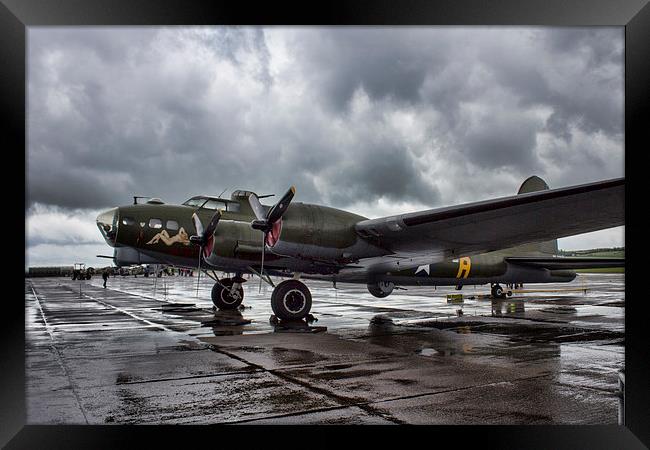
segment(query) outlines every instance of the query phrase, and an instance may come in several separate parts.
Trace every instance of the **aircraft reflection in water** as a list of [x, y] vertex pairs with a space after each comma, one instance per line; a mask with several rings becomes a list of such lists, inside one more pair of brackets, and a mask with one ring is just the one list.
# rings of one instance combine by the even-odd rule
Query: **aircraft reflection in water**
[[[532, 175], [521, 186], [517, 195], [472, 203], [374, 219], [333, 208], [292, 201], [296, 191], [293, 186], [272, 206], [263, 205], [255, 192], [237, 190], [228, 199], [206, 196], [193, 197], [180, 205], [165, 204], [158, 199], [115, 208], [98, 215], [97, 224], [106, 242], [114, 248], [113, 258], [116, 265], [145, 264], [166, 264], [197, 269], [215, 280], [211, 295], [214, 305], [221, 310], [235, 310], [243, 301], [243, 274], [254, 274], [274, 288], [271, 298], [272, 309], [279, 319], [303, 319], [309, 314], [312, 302], [310, 291], [300, 279], [321, 279], [336, 282], [365, 283], [372, 295], [381, 298], [388, 296], [396, 286], [480, 285], [490, 283], [493, 297], [501, 298], [505, 295], [500, 283], [568, 282], [575, 279], [575, 268], [624, 266], [624, 259], [557, 257], [557, 238], [624, 225], [624, 178], [550, 190], [541, 178]], [[275, 286], [270, 276], [290, 277]], [[218, 278], [216, 270], [235, 275], [227, 278]]]
[[243, 334], [244, 326], [250, 324], [252, 320], [244, 318], [242, 312], [238, 309], [234, 309], [232, 310], [220, 310], [216, 311], [212, 319], [201, 323], [202, 327], [208, 327], [212, 328], [212, 331], [215, 336], [234, 335], [239, 335]]
[[492, 316], [519, 316], [523, 317], [525, 312], [525, 304], [523, 300], [512, 300], [492, 299]]

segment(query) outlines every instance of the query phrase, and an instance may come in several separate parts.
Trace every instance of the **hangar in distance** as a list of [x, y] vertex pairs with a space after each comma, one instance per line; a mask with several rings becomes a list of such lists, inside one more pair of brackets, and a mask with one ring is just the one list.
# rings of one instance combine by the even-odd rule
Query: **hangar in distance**
[[[457, 286], [491, 284], [492, 296], [503, 297], [502, 283], [570, 282], [576, 275], [574, 269], [624, 266], [624, 259], [609, 258], [557, 257], [557, 238], [624, 225], [624, 178], [553, 189], [535, 175], [523, 182], [517, 195], [393, 216], [371, 219], [335, 208], [292, 201], [296, 192], [293, 186], [272, 206], [263, 205], [254, 191], [236, 190], [229, 199], [209, 196], [194, 196], [180, 205], [165, 204], [159, 199], [117, 207], [102, 213], [97, 217], [97, 224], [106, 242], [113, 247], [115, 265], [155, 263], [198, 269], [215, 280], [211, 294], [214, 305], [221, 309], [236, 309], [243, 301], [243, 273], [254, 274], [273, 287], [271, 305], [276, 317], [287, 320], [305, 318], [312, 307], [311, 293], [302, 279], [321, 279], [345, 283], [366, 283], [370, 294], [385, 298], [398, 286], [453, 285]], [[270, 275], [288, 278], [275, 286]], [[218, 278], [216, 271], [234, 274], [231, 278]]]

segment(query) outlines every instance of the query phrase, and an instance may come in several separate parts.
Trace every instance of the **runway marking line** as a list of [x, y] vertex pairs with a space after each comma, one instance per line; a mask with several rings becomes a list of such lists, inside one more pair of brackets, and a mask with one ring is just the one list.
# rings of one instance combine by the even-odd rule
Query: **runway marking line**
[[43, 311], [42, 306], [31, 281], [30, 282], [30, 286], [46, 328], [46, 330], [50, 337], [52, 342], [51, 348], [52, 347], [57, 357], [57, 361], [63, 370], [68, 380], [72, 392], [75, 398], [86, 423], [89, 424], [87, 416], [83, 407], [79, 396], [76, 391], [72, 382], [72, 378], [64, 362], [63, 361], [64, 359], [55, 344], [56, 340], [52, 328], [49, 324]]

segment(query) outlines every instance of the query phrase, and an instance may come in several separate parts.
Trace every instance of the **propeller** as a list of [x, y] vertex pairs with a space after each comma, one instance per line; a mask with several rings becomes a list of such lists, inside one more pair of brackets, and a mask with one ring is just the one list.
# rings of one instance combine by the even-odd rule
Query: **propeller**
[[281, 227], [281, 220], [295, 194], [295, 187], [291, 186], [281, 199], [265, 213], [264, 207], [260, 204], [259, 198], [255, 193], [249, 196], [249, 203], [257, 219], [250, 223], [252, 228], [263, 232], [259, 291], [261, 292], [262, 280], [264, 264], [265, 250], [267, 244], [271, 247], [276, 243], [279, 238]]
[[190, 236], [190, 242], [199, 246], [198, 272], [197, 277], [197, 296], [198, 298], [202, 259], [208, 257], [212, 251], [214, 234], [215, 231], [222, 214], [222, 210], [217, 210], [211, 219], [206, 229], [204, 229], [203, 224], [195, 211], [192, 216], [197, 233], [197, 235]]

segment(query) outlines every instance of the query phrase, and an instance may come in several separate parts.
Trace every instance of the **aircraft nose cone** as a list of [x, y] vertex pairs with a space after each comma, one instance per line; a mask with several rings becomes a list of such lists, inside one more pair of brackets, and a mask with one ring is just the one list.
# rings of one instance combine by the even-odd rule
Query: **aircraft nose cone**
[[114, 208], [101, 213], [97, 217], [96, 222], [99, 229], [102, 235], [106, 241], [110, 246], [114, 246], [116, 242], [118, 227], [118, 208]]

